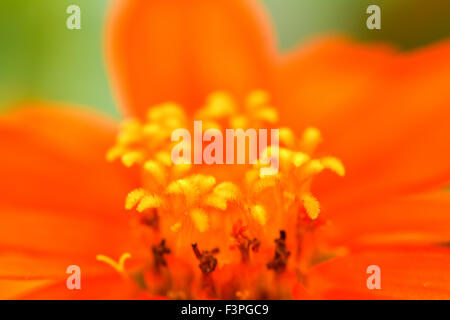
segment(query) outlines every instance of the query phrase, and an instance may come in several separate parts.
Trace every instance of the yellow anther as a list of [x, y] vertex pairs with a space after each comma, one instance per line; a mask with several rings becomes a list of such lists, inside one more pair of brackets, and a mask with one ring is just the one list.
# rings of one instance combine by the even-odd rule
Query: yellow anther
[[158, 152], [155, 156], [155, 159], [160, 163], [165, 166], [168, 167], [172, 166], [172, 161], [171, 156], [169, 152], [161, 151], [162, 152]]
[[[267, 150], [269, 155], [276, 154], [277, 150], [278, 150], [279, 160], [280, 162], [280, 166], [282, 169], [287, 168], [292, 164], [293, 160], [293, 153], [291, 150], [284, 148], [279, 148], [275, 149], [275, 147], [270, 147]], [[267, 162], [269, 160], [268, 159], [265, 153], [264, 156], [263, 160]]]
[[105, 263], [113, 268], [118, 272], [121, 274], [125, 273], [124, 265], [126, 260], [131, 257], [131, 253], [125, 253], [120, 256], [118, 263], [109, 257], [101, 254], [97, 255], [96, 258], [97, 260]]
[[230, 124], [231, 128], [236, 129], [240, 129], [238, 128], [244, 129], [248, 128], [249, 124], [249, 123], [248, 119], [244, 116], [235, 116], [230, 119]]
[[230, 201], [235, 201], [238, 196], [239, 190], [237, 186], [230, 182], [223, 182], [215, 187], [212, 193], [205, 196], [203, 203], [204, 206], [209, 206], [218, 209], [223, 210], [227, 210], [227, 203]]
[[191, 187], [189, 181], [185, 179], [180, 179], [168, 184], [170, 185], [166, 188], [166, 192], [167, 194], [176, 195], [185, 195], [189, 194], [192, 190], [189, 188]]
[[273, 124], [277, 122], [278, 120], [278, 112], [273, 108], [269, 107], [265, 107], [257, 111], [255, 116], [256, 116], [257, 119]]
[[206, 206], [207, 206], [221, 210], [226, 210], [227, 208], [227, 199], [226, 199], [214, 194], [213, 194], [205, 196], [203, 201], [203, 205]]
[[317, 219], [319, 215], [320, 211], [320, 207], [319, 203], [317, 199], [311, 195], [307, 194], [306, 194], [301, 197], [304, 207], [309, 217], [313, 220]]
[[215, 108], [223, 113], [224, 111], [228, 115], [229, 115], [236, 110], [234, 110], [235, 106], [235, 103], [229, 94], [225, 92], [221, 92], [219, 91], [213, 93], [209, 95], [207, 102], [208, 105]]
[[320, 160], [323, 166], [328, 169], [334, 172], [340, 176], [344, 176], [345, 174], [345, 168], [341, 161], [337, 158], [333, 157], [325, 157]]
[[145, 162], [144, 166], [144, 170], [153, 177], [158, 184], [164, 184], [166, 180], [166, 176], [165, 171], [162, 165], [157, 162], [152, 160], [149, 160]]
[[196, 118], [204, 120], [219, 120], [230, 116], [234, 113], [236, 108], [235, 103], [231, 97], [231, 96], [224, 92], [215, 92], [209, 95], [206, 106], [201, 109], [197, 114]]
[[196, 208], [192, 210], [191, 210], [190, 214], [191, 218], [194, 223], [195, 227], [201, 232], [205, 232], [209, 227], [208, 218], [206, 212], [201, 209], [197, 208]]
[[[259, 172], [259, 175], [260, 179], [255, 182], [253, 186], [252, 190], [254, 193], [258, 193], [262, 192], [262, 191], [275, 186], [277, 182], [278, 176], [279, 175], [273, 174], [264, 175], [264, 173]], [[271, 173], [270, 169], [267, 173]]]
[[187, 197], [190, 195], [200, 194], [199, 195], [205, 194], [211, 190], [216, 183], [216, 179], [213, 176], [197, 174], [196, 175], [192, 175], [186, 178], [177, 180], [173, 182], [167, 187], [166, 192], [170, 194], [183, 194]]
[[259, 224], [263, 226], [266, 225], [267, 221], [267, 213], [264, 207], [260, 205], [255, 205], [250, 208], [250, 212], [253, 217]]
[[132, 191], [127, 195], [125, 203], [125, 208], [128, 210], [130, 210], [138, 204], [141, 200], [147, 193], [144, 189], [140, 188]]
[[141, 124], [139, 120], [135, 119], [127, 119], [129, 120], [124, 120], [120, 125], [120, 131], [117, 139], [117, 143], [120, 145], [126, 145], [140, 141], [142, 137], [141, 132]]
[[121, 159], [123, 164], [127, 167], [130, 167], [134, 165], [135, 164], [141, 163], [144, 159], [144, 156], [142, 152], [138, 151], [131, 151], [122, 155]]
[[216, 183], [216, 178], [210, 175], [206, 175], [196, 174], [197, 175], [193, 175], [188, 178], [189, 179], [192, 186], [196, 189], [197, 189], [199, 194], [204, 194], [208, 192], [213, 188]]
[[156, 195], [145, 195], [140, 201], [136, 209], [138, 212], [142, 212], [148, 209], [158, 208], [160, 207], [162, 203], [162, 199]]
[[144, 134], [149, 137], [152, 137], [153, 135], [157, 135], [160, 134], [161, 130], [162, 130], [160, 125], [155, 123], [152, 123], [144, 125], [143, 130], [143, 134]]
[[310, 156], [304, 153], [300, 152], [295, 152], [292, 158], [294, 166], [299, 167], [304, 164], [310, 160]]
[[301, 149], [305, 151], [306, 152], [310, 153], [314, 152], [319, 143], [322, 141], [322, 137], [320, 131], [316, 128], [312, 127], [308, 127], [303, 133], [301, 140]]
[[314, 159], [312, 160], [307, 162], [305, 165], [303, 170], [304, 174], [304, 178], [315, 175], [323, 171], [325, 167], [324, 166], [320, 160]]
[[230, 182], [222, 182], [215, 187], [213, 193], [227, 199], [236, 199], [238, 196], [239, 192], [239, 188], [234, 184]]
[[125, 150], [122, 146], [114, 146], [108, 150], [106, 157], [106, 159], [108, 162], [112, 162], [116, 160], [122, 156], [126, 151]]
[[162, 104], [161, 104], [154, 107], [150, 109], [147, 115], [148, 120], [151, 121], [159, 122], [160, 120], [164, 120], [170, 118], [174, 118], [183, 119], [185, 116], [183, 109], [176, 103], [172, 102], [167, 102]]
[[247, 107], [252, 108], [261, 106], [267, 104], [269, 101], [269, 95], [266, 91], [262, 90], [255, 90], [250, 93], [247, 97], [246, 104]]
[[282, 145], [289, 148], [293, 148], [295, 144], [295, 136], [293, 132], [290, 128], [284, 127], [283, 127], [279, 129], [279, 140]]

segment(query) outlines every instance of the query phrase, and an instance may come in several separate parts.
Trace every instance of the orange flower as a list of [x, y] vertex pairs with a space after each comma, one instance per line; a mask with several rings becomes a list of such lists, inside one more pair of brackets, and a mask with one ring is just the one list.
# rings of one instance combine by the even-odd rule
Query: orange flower
[[[449, 298], [450, 194], [442, 189], [450, 180], [450, 95], [447, 88], [450, 80], [450, 42], [404, 55], [380, 45], [361, 46], [344, 39], [334, 38], [311, 44], [287, 56], [278, 53], [263, 11], [250, 0], [131, 0], [114, 2], [107, 26], [107, 54], [113, 84], [123, 111], [131, 118], [123, 122], [118, 133], [115, 121], [81, 108], [32, 103], [0, 117], [0, 200], [0, 296], [4, 298], [236, 298], [240, 299], [317, 298]], [[171, 130], [188, 126], [192, 119], [200, 119], [212, 127], [280, 127], [280, 172], [268, 177], [258, 175], [258, 166], [174, 166], [168, 157]], [[77, 264], [81, 269], [81, 290], [66, 289], [66, 267]], [[368, 290], [366, 268], [372, 264], [381, 267], [381, 290]]]

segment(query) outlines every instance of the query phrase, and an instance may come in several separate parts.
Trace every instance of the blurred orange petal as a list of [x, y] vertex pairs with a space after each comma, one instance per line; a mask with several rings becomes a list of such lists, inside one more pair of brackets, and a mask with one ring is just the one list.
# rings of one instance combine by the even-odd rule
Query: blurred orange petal
[[188, 0], [145, 0], [123, 1], [117, 0], [113, 5], [107, 27], [107, 54], [113, 85], [121, 106], [129, 115], [143, 116], [150, 106], [168, 101], [180, 103], [187, 108], [201, 108], [206, 96], [216, 90], [228, 90], [241, 97], [254, 88], [268, 89], [271, 85], [271, 66], [275, 53], [273, 36], [261, 8], [252, 0]]
[[37, 288], [48, 284], [49, 282], [46, 280], [6, 280], [0, 279], [0, 299], [4, 300], [9, 299], [14, 299], [18, 296], [25, 293]]
[[67, 289], [65, 280], [40, 286], [34, 289], [24, 293], [19, 296], [20, 299], [44, 300], [48, 299], [67, 300], [107, 300], [130, 299], [138, 295], [139, 289], [133, 281], [126, 281], [118, 274], [112, 274], [89, 277], [82, 277], [81, 290], [69, 290]]
[[117, 217], [116, 211], [122, 209], [124, 196], [136, 185], [138, 180], [129, 170], [125, 170], [119, 165], [106, 165], [105, 154], [114, 141], [118, 125], [108, 119], [84, 110], [57, 105], [29, 104], [20, 106], [14, 111], [0, 116], [0, 133], [2, 138], [0, 142], [1, 157], [0, 174], [2, 178], [0, 185], [1, 206], [24, 209], [57, 210], [64, 212], [70, 212], [74, 215]]
[[408, 244], [414, 245], [421, 244], [437, 244], [450, 242], [450, 196], [450, 192], [442, 191], [436, 191], [431, 193], [408, 196], [389, 201], [382, 201], [372, 206], [338, 212], [330, 212], [331, 228], [334, 232], [329, 232], [330, 240], [337, 245], [348, 245], [352, 246], [365, 245]]
[[447, 123], [450, 116], [448, 85], [450, 78], [450, 41], [410, 53], [398, 53], [379, 45], [358, 45], [343, 39], [329, 39], [306, 47], [286, 58], [283, 63], [280, 79], [282, 106], [281, 113], [283, 120], [301, 130], [304, 126], [313, 125], [321, 129], [324, 137], [323, 149], [339, 157], [348, 169], [344, 180], [333, 177], [319, 178], [316, 187], [332, 208], [347, 205], [339, 201], [352, 198], [352, 205], [405, 193], [412, 193], [443, 186], [450, 181], [450, 128]]
[[114, 139], [116, 129], [113, 123], [106, 119], [84, 111], [63, 106], [45, 106], [41, 104], [29, 104], [23, 108], [0, 117], [0, 148], [2, 156], [0, 160], [0, 215], [2, 223], [0, 225], [0, 278], [7, 280], [37, 280], [66, 277], [65, 271], [68, 265], [73, 264], [82, 266], [85, 272], [99, 272], [107, 267], [95, 261], [95, 255], [99, 253], [115, 256], [122, 254], [125, 249], [130, 250], [130, 244], [133, 240], [129, 232], [129, 216], [124, 213], [123, 200], [130, 188], [134, 187], [136, 179], [133, 175], [122, 170], [119, 166], [105, 165], [105, 152]]
[[[424, 247], [397, 247], [399, 248], [372, 250], [368, 249], [355, 252], [345, 257], [337, 258], [328, 261], [315, 267], [309, 274], [310, 289], [323, 298], [330, 299], [450, 299], [450, 276], [447, 269], [450, 264], [450, 248]], [[372, 274], [367, 274], [366, 270], [369, 265], [376, 265], [380, 267], [381, 289], [367, 289], [367, 278]]]

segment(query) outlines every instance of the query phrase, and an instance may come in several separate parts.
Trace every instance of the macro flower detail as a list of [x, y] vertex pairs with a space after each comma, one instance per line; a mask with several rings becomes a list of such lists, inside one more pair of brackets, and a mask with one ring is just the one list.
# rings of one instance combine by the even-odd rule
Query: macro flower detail
[[[319, 130], [312, 128], [307, 128], [300, 139], [296, 138], [294, 132], [288, 128], [283, 128], [279, 139], [283, 147], [270, 145], [261, 151], [261, 157], [256, 163], [223, 169], [220, 165], [202, 166], [188, 165], [176, 178], [171, 174], [176, 166], [169, 161], [161, 161], [149, 159], [152, 155], [168, 154], [173, 144], [170, 138], [171, 131], [182, 125], [186, 125], [187, 116], [180, 107], [167, 103], [150, 109], [147, 113], [148, 122], [140, 123], [138, 119], [125, 120], [118, 134], [116, 143], [107, 153], [107, 160], [112, 161], [119, 159], [125, 167], [138, 167], [142, 173], [143, 186], [131, 191], [125, 199], [125, 208], [145, 217], [150, 217], [159, 224], [148, 223], [148, 219], [138, 219], [151, 229], [150, 243], [143, 243], [144, 247], [152, 248], [154, 264], [148, 263], [139, 268], [139, 273], [153, 272], [158, 275], [164, 266], [169, 274], [177, 272], [163, 255], [171, 254], [175, 259], [186, 260], [185, 265], [191, 268], [187, 271], [197, 283], [205, 283], [196, 273], [197, 266], [192, 264], [192, 253], [197, 259], [203, 276], [210, 276], [217, 268], [217, 278], [224, 267], [233, 265], [236, 273], [241, 267], [252, 267], [263, 277], [269, 277], [271, 272], [282, 273], [288, 269], [288, 259], [290, 255], [286, 240], [286, 230], [297, 237], [295, 244], [289, 243], [296, 253], [297, 263], [302, 258], [307, 267], [309, 257], [300, 257], [303, 237], [299, 233], [312, 233], [319, 224], [313, 221], [319, 218], [320, 202], [309, 192], [313, 177], [327, 168], [343, 177], [345, 170], [339, 159], [330, 156], [314, 159], [313, 154], [321, 139]], [[216, 129], [237, 123], [236, 118], [247, 128], [254, 125], [277, 124], [278, 114], [274, 107], [265, 107], [269, 100], [269, 94], [261, 90], [256, 90], [248, 95], [244, 109], [250, 105], [257, 110], [270, 110], [259, 113], [240, 113], [241, 108], [229, 94], [223, 92], [211, 93], [205, 105], [196, 115], [196, 120], [210, 122], [207, 127]], [[226, 290], [218, 289], [212, 276], [206, 286], [210, 298], [235, 298], [237, 293], [248, 289], [237, 282], [232, 296], [219, 296]], [[268, 162], [263, 159], [272, 155], [276, 147], [280, 164], [279, 172], [269, 175], [261, 175], [259, 168]], [[192, 287], [181, 288], [182, 296], [195, 298]], [[219, 181], [220, 177], [215, 177], [220, 170], [227, 170], [229, 180]], [[174, 290], [169, 286], [157, 289], [165, 295]], [[132, 164], [127, 157], [130, 153], [139, 155]], [[201, 251], [198, 246], [209, 247], [216, 242], [215, 249]], [[252, 289], [252, 297], [260, 298], [261, 294]], [[273, 246], [273, 237], [279, 231], [280, 235]], [[292, 266], [289, 270], [300, 272], [297, 266]], [[123, 270], [103, 259], [117, 270]], [[235, 174], [236, 170], [243, 171], [243, 175]], [[145, 289], [150, 286], [144, 278]], [[253, 261], [254, 256], [259, 256], [257, 261]], [[280, 298], [274, 294], [271, 298]], [[191, 245], [194, 252], [189, 252]], [[271, 252], [276, 252], [272, 259]], [[204, 171], [209, 174], [198, 173]]]
[[[5, 298], [48, 299], [432, 299], [450, 297], [450, 246], [450, 195], [447, 188], [450, 183], [450, 125], [450, 95], [447, 88], [450, 78], [450, 44], [447, 40], [412, 52], [400, 52], [380, 44], [361, 44], [339, 37], [322, 38], [302, 45], [288, 54], [280, 53], [263, 8], [253, 0], [117, 0], [110, 4], [104, 36], [107, 69], [113, 93], [124, 118], [118, 121], [79, 106], [45, 102], [26, 102], [0, 116], [0, 217], [0, 297]], [[171, 138], [173, 131], [182, 128], [190, 131], [195, 120], [203, 121], [203, 130], [250, 129], [278, 129], [278, 145], [269, 142], [254, 163], [237, 164], [173, 163], [170, 153], [177, 144]], [[379, 265], [382, 276], [381, 289], [371, 290], [367, 287], [367, 266]], [[81, 290], [68, 290], [66, 269], [75, 264], [81, 269]], [[268, 164], [278, 155], [278, 171]], [[192, 151], [186, 144], [179, 151]]]

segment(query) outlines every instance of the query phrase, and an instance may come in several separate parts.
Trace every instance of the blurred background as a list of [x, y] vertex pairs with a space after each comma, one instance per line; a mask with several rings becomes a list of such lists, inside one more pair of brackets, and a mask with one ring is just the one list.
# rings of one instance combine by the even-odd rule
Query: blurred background
[[[114, 116], [118, 115], [109, 87], [102, 58], [102, 24], [108, 0], [0, 0], [0, 111], [10, 108], [13, 104], [25, 99], [39, 99], [71, 102], [96, 108]], [[450, 0], [262, 0], [265, 4], [272, 17], [278, 35], [279, 45], [282, 50], [287, 50], [298, 44], [316, 36], [329, 33], [343, 33], [364, 42], [381, 41], [389, 43], [402, 50], [409, 50], [450, 37]], [[66, 29], [66, 8], [72, 4], [80, 5], [82, 12], [82, 30], [72, 30]], [[371, 3], [381, 6], [382, 30], [367, 30], [366, 25], [366, 9]]]

